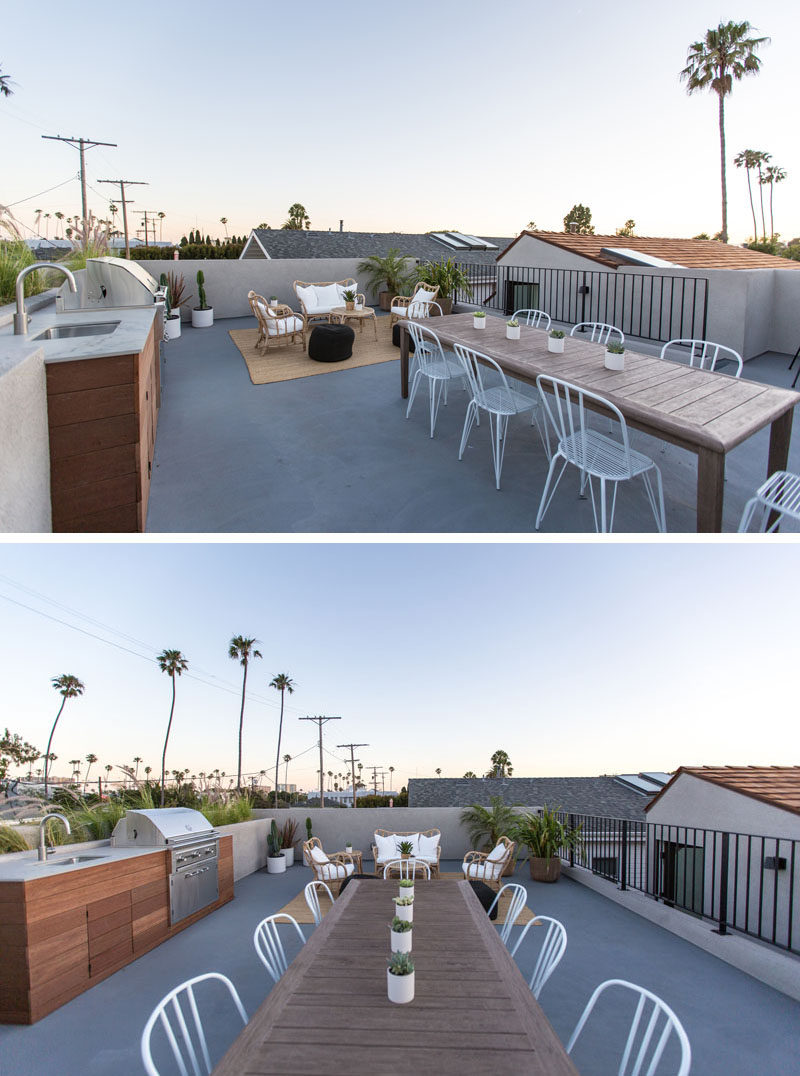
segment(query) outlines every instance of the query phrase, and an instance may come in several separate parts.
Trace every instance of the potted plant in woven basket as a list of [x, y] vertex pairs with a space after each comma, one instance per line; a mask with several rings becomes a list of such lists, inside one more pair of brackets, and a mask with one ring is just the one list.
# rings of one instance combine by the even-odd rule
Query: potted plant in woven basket
[[413, 851], [413, 842], [406, 840], [398, 842], [398, 848], [402, 859], [409, 859]]
[[357, 292], [353, 289], [348, 289], [343, 292], [343, 296], [345, 301], [345, 308], [349, 311], [354, 311]]
[[267, 839], [268, 845], [267, 870], [271, 874], [284, 873], [286, 869], [286, 858], [281, 848], [281, 838], [276, 823], [273, 818]]
[[211, 327], [213, 324], [213, 307], [208, 305], [204, 285], [204, 274], [202, 270], [198, 270], [196, 277], [198, 289], [198, 303], [200, 304], [192, 309], [192, 326], [196, 328], [199, 327]]
[[409, 953], [412, 949], [412, 935], [413, 923], [395, 916], [390, 923], [390, 943], [392, 953], [399, 952]]
[[531, 878], [536, 881], [552, 883], [558, 881], [561, 871], [560, 852], [580, 847], [582, 841], [581, 826], [571, 827], [562, 822], [557, 812], [545, 807], [540, 814], [525, 814], [519, 818], [515, 831], [515, 837], [520, 843], [527, 846], [530, 854], [529, 862]]
[[565, 333], [561, 330], [553, 330], [549, 333], [548, 340], [548, 351], [552, 353], [563, 353], [565, 345]]
[[368, 289], [378, 294], [380, 308], [385, 311], [389, 311], [392, 298], [406, 293], [409, 283], [409, 257], [401, 254], [398, 248], [390, 248], [385, 256], [373, 255], [361, 262], [358, 267], [359, 274], [366, 274]]
[[403, 1004], [413, 1001], [415, 989], [414, 970], [414, 962], [408, 953], [398, 952], [392, 955], [387, 971], [387, 983], [388, 999], [394, 1003]]

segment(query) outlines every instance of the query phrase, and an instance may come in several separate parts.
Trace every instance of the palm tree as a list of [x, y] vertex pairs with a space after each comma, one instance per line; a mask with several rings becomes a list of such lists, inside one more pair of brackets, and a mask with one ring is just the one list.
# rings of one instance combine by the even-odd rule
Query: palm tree
[[[268, 685], [281, 692], [281, 705], [278, 740], [276, 757], [275, 778], [275, 806], [277, 809], [278, 803], [278, 793], [280, 750], [282, 734], [282, 727], [284, 711], [285, 695], [287, 691], [292, 694], [295, 686], [294, 683], [288, 675], [284, 674], [277, 674]], [[322, 782], [319, 783], [321, 788]]]
[[11, 87], [11, 83], [10, 76], [2, 74], [1, 68], [0, 71], [0, 96], [10, 97], [13, 93]]
[[[54, 215], [58, 223], [56, 226], [56, 232], [58, 232], [59, 224], [63, 221], [64, 217], [64, 213], [60, 211], [55, 211]], [[57, 234], [54, 238], [58, 238]]]
[[160, 670], [168, 675], [172, 682], [172, 698], [169, 718], [162, 755], [161, 774], [160, 807], [165, 805], [165, 788], [166, 754], [174, 711], [175, 701], [175, 677], [181, 675], [188, 667], [188, 661], [179, 650], [165, 650], [156, 659], [159, 665]]
[[756, 167], [756, 160], [759, 152], [747, 149], [740, 152], [734, 159], [734, 163], [737, 168], [745, 167], [746, 171], [748, 186], [748, 190], [754, 227], [753, 234], [754, 240], [757, 240], [757, 225], [752, 190], [750, 171]]
[[72, 768], [72, 774], [73, 780], [77, 780], [79, 777], [79, 768], [81, 760], [79, 759], [69, 760], [69, 763]]
[[86, 756], [86, 760], [88, 764], [86, 773], [84, 779], [84, 793], [88, 785], [89, 773], [92, 765], [98, 761], [98, 756], [92, 753], [91, 753]]
[[246, 684], [249, 661], [256, 658], [262, 658], [262, 654], [255, 648], [256, 638], [237, 636], [230, 639], [229, 650], [229, 658], [240, 661], [243, 668], [243, 679], [238, 740], [237, 790], [241, 791], [242, 745], [243, 725], [246, 691]]
[[44, 790], [46, 798], [48, 791], [48, 767], [51, 746], [53, 737], [57, 724], [68, 698], [72, 698], [82, 695], [85, 689], [84, 684], [76, 677], [71, 674], [64, 674], [51, 680], [53, 688], [61, 694], [62, 700], [51, 730], [45, 753], [44, 780]]
[[761, 61], [756, 54], [759, 47], [770, 40], [764, 36], [760, 38], [749, 36], [754, 28], [747, 21], [720, 23], [717, 28], [707, 30], [704, 39], [690, 45], [685, 68], [680, 72], [680, 78], [686, 81], [688, 94], [710, 87], [718, 96], [720, 144], [722, 209], [722, 242], [728, 242], [724, 109], [724, 100], [732, 91], [733, 83], [750, 74], [757, 74], [760, 69]]
[[49, 240], [49, 219], [51, 218], [51, 214], [48, 212], [44, 214], [45, 226], [45, 238]]
[[389, 769], [390, 779], [390, 784], [393, 784], [393, 775], [395, 768], [395, 767], [391, 765], [387, 768]]
[[516, 815], [512, 808], [504, 803], [501, 797], [490, 797], [490, 808], [475, 803], [467, 807], [461, 812], [460, 819], [461, 824], [467, 827], [472, 847], [489, 849], [495, 846], [501, 836], [512, 836], [516, 822]]
[[763, 177], [762, 166], [767, 166], [771, 158], [771, 154], [761, 151], [757, 152], [756, 167], [758, 173], [762, 226], [762, 242], [766, 243], [766, 230], [764, 206], [763, 189], [764, 182]]
[[166, 216], [165, 212], [159, 211], [157, 215], [159, 220], [159, 241], [163, 241], [163, 220]]
[[138, 766], [143, 760], [140, 756], [134, 756], [133, 760], [135, 764], [135, 769], [134, 780], [138, 783]]
[[775, 235], [774, 228], [773, 205], [773, 185], [780, 182], [787, 178], [787, 172], [781, 167], [772, 165], [768, 165], [763, 176], [759, 181], [763, 184], [769, 185], [769, 208], [771, 227], [771, 233], [770, 238], [774, 239]]
[[34, 213], [34, 226], [38, 235], [40, 232], [40, 228], [41, 222], [43, 215], [43, 209], [36, 209]]
[[225, 231], [226, 241], [228, 238], [227, 226], [228, 220], [227, 216], [220, 218], [220, 223], [222, 223], [224, 227]]
[[435, 771], [437, 777], [440, 777], [442, 772], [441, 768], [437, 768]]
[[148, 765], [144, 767], [145, 777], [149, 784], [149, 781], [150, 774], [152, 771], [152, 767]]
[[110, 773], [113, 767], [111, 764], [107, 764], [104, 768], [107, 774], [106, 781], [106, 787], [108, 791], [108, 789], [110, 778]]
[[291, 760], [292, 756], [288, 754], [283, 755], [283, 760], [285, 764], [285, 788], [288, 796], [288, 765]]

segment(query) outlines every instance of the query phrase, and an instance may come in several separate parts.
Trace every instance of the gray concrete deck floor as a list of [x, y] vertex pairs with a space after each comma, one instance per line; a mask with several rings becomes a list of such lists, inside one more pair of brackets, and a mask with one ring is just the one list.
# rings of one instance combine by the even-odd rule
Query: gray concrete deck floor
[[[569, 939], [566, 954], [541, 993], [540, 1002], [562, 1040], [566, 1042], [593, 988], [606, 978], [625, 978], [651, 989], [673, 1007], [687, 1031], [693, 1050], [692, 1076], [798, 1076], [800, 1072], [800, 1010], [793, 1000], [576, 882], [565, 878], [556, 885], [537, 884], [526, 878], [527, 865], [521, 865], [515, 879], [528, 887], [528, 906], [541, 915], [549, 914], [565, 923]], [[221, 971], [234, 981], [249, 1015], [255, 1011], [272, 985], [252, 948], [252, 932], [260, 919], [284, 906], [310, 880], [311, 872], [298, 864], [279, 877], [260, 871], [236, 884], [236, 899], [31, 1027], [0, 1026], [0, 1071], [31, 1076], [51, 1076], [56, 1072], [72, 1076], [136, 1076], [143, 1071], [139, 1054], [140, 1034], [149, 1015], [162, 996], [181, 981], [209, 970]], [[624, 1039], [630, 1012], [617, 1005], [597, 1010], [573, 1056], [582, 1076], [606, 1076], [615, 1070], [614, 1047]], [[208, 1021], [213, 1058], [218, 1058], [238, 1031], [236, 1014], [219, 1004]], [[398, 1074], [414, 1068], [412, 1045], [398, 1054]], [[534, 953], [519, 951], [517, 959], [523, 974], [531, 974]], [[300, 944], [286, 931], [286, 950], [292, 957]], [[458, 870], [459, 863], [442, 863], [442, 870]]]
[[[221, 320], [208, 330], [186, 328], [180, 339], [166, 344], [162, 399], [147, 523], [147, 532], [234, 533], [426, 533], [532, 533], [548, 466], [538, 435], [523, 415], [511, 422], [500, 491], [495, 490], [487, 423], [474, 431], [463, 461], [456, 459], [467, 398], [462, 390], [451, 391], [449, 406], [441, 408], [434, 440], [428, 436], [427, 398], [418, 398], [408, 422], [399, 389], [399, 364], [395, 362], [255, 387], [228, 331], [255, 325], [251, 317]], [[663, 471], [668, 531], [695, 531], [696, 456], [678, 449], [633, 432], [633, 445], [656, 460]], [[736, 531], [745, 502], [766, 477], [768, 430], [763, 430], [728, 455], [724, 530]], [[542, 525], [542, 533], [594, 532], [591, 502], [579, 498], [577, 472], [567, 471]], [[654, 520], [640, 480], [621, 484], [614, 530], [622, 533], [655, 532]], [[769, 353], [745, 364], [744, 377], [786, 387], [791, 384], [787, 356]], [[800, 470], [800, 437], [794, 435], [789, 469]], [[632, 347], [651, 352], [651, 346], [633, 343]]]

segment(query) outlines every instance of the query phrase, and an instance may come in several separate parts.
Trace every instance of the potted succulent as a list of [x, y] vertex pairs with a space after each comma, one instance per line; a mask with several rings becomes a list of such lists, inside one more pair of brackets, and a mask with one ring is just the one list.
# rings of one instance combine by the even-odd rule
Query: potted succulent
[[604, 363], [605, 368], [614, 371], [622, 371], [625, 367], [625, 347], [620, 343], [614, 343], [608, 342], [606, 349]]
[[294, 865], [295, 853], [294, 847], [297, 837], [297, 823], [293, 818], [288, 818], [284, 823], [281, 830], [281, 849], [286, 859], [286, 866], [290, 867]]
[[525, 814], [519, 818], [515, 832], [516, 840], [527, 846], [530, 854], [529, 861], [531, 878], [536, 881], [553, 883], [558, 881], [561, 871], [560, 851], [579, 847], [582, 843], [581, 826], [571, 827], [563, 823], [557, 816], [557, 812], [545, 807], [540, 814]]
[[413, 923], [395, 916], [390, 923], [390, 943], [392, 953], [400, 952], [405, 953], [411, 952], [412, 948], [412, 935]]
[[392, 298], [405, 293], [410, 285], [409, 272], [409, 256], [402, 255], [398, 248], [390, 248], [384, 257], [373, 255], [361, 262], [358, 267], [358, 273], [366, 275], [368, 288], [378, 294], [380, 308], [385, 311], [389, 311]]
[[393, 897], [396, 908], [396, 914], [399, 918], [413, 923], [413, 897]]
[[408, 859], [411, 855], [413, 851], [413, 843], [408, 840], [404, 840], [397, 843], [402, 860]]
[[552, 353], [556, 353], [560, 354], [564, 352], [565, 336], [565, 332], [561, 330], [553, 330], [549, 333], [548, 340], [548, 351]]
[[213, 324], [213, 307], [209, 306], [206, 300], [206, 295], [204, 285], [204, 274], [202, 270], [198, 270], [196, 277], [198, 289], [198, 299], [199, 305], [192, 309], [192, 327], [211, 327]]
[[353, 851], [353, 846], [351, 841], [347, 840], [345, 843], [345, 851], [350, 855]]
[[279, 301], [277, 295], [273, 295], [269, 297], [268, 303], [268, 307], [274, 309], [279, 305]]
[[399, 897], [414, 897], [414, 879], [401, 879], [399, 882]]
[[486, 315], [484, 311], [475, 311], [473, 314], [473, 325], [475, 329], [483, 329], [486, 325]]
[[286, 858], [281, 848], [281, 838], [276, 823], [273, 818], [267, 840], [268, 846], [267, 868], [269, 873], [273, 874], [284, 873], [287, 865]]
[[[434, 287], [438, 286], [439, 290], [436, 301], [441, 308], [443, 315], [451, 315], [456, 292], [471, 300], [473, 293], [469, 279], [463, 268], [451, 258], [435, 262], [426, 262], [417, 269], [417, 282]], [[437, 315], [438, 311], [433, 307], [432, 314]]]
[[171, 270], [166, 276], [169, 312], [167, 316], [166, 331], [166, 339], [171, 340], [179, 338], [181, 334], [181, 306], [189, 300], [190, 296], [186, 295], [186, 285], [184, 275]]
[[413, 1001], [415, 989], [414, 964], [409, 954], [404, 952], [395, 952], [391, 957], [387, 971], [387, 983], [388, 999], [393, 1003], [404, 1004]]
[[509, 319], [506, 324], [506, 337], [511, 340], [520, 340], [520, 328], [518, 320], [514, 319]]
[[353, 289], [348, 289], [343, 292], [343, 296], [345, 301], [345, 309], [352, 312], [355, 308], [355, 303], [357, 292]]

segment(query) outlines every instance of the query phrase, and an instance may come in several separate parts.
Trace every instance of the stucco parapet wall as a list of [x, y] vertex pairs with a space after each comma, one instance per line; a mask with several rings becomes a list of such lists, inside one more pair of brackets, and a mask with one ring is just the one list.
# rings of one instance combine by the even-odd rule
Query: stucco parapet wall
[[218, 834], [233, 836], [233, 853], [234, 883], [262, 868], [266, 865], [267, 855], [267, 837], [273, 815], [269, 814], [268, 817], [251, 819], [243, 822], [215, 827]]

